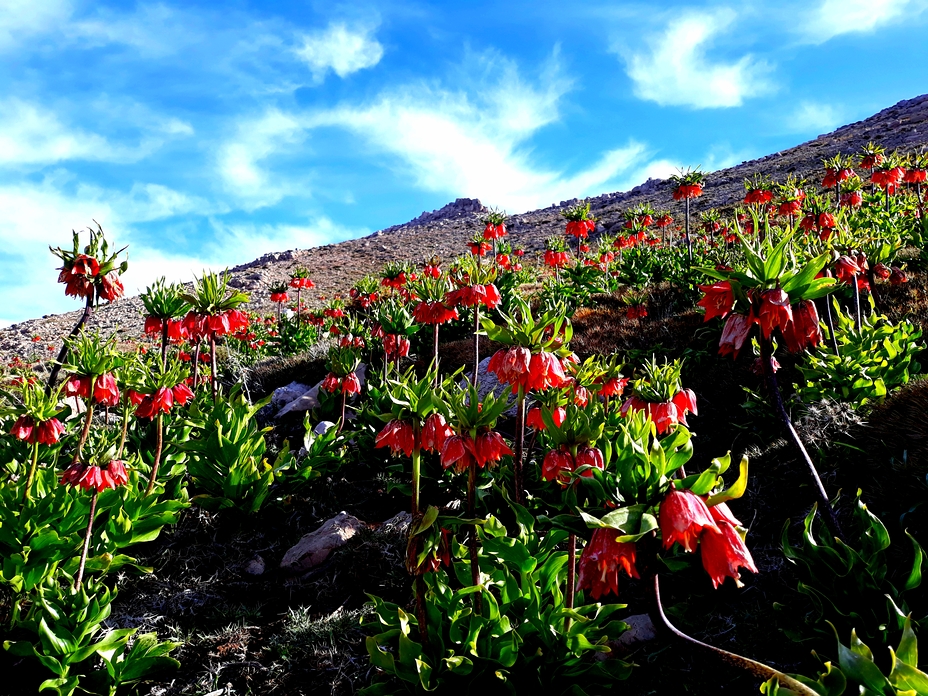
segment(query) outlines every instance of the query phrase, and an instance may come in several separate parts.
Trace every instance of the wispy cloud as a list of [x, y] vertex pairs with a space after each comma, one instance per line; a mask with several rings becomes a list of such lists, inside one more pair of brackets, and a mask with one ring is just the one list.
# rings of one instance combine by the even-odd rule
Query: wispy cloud
[[645, 40], [646, 49], [633, 52], [616, 45], [613, 50], [626, 58], [628, 76], [632, 79], [636, 96], [663, 105], [679, 105], [697, 108], [739, 107], [746, 99], [770, 92], [773, 88], [770, 78], [771, 66], [747, 54], [732, 62], [714, 60], [707, 55], [707, 50], [735, 21], [736, 15], [731, 9], [721, 8], [714, 11], [688, 12], [669, 21], [662, 31], [652, 35]]
[[72, 4], [70, 0], [46, 0], [40, 3], [33, 0], [5, 0], [0, 6], [0, 51], [9, 50], [24, 42], [30, 41], [33, 37], [59, 27], [69, 18], [72, 12]]
[[309, 66], [315, 82], [321, 83], [330, 69], [342, 79], [354, 73], [377, 65], [383, 56], [383, 47], [373, 36], [376, 27], [362, 24], [350, 26], [342, 22], [333, 22], [323, 31], [303, 35], [303, 45], [295, 51], [297, 56]]
[[787, 129], [792, 132], [801, 133], [815, 133], [816, 135], [828, 132], [840, 125], [843, 119], [842, 110], [834, 105], [809, 101], [803, 101], [798, 104], [793, 114], [786, 119]]
[[928, 0], [822, 0], [819, 4], [810, 10], [798, 25], [805, 40], [814, 44], [820, 44], [840, 35], [852, 33], [866, 33], [905, 19], [909, 20], [928, 9]]

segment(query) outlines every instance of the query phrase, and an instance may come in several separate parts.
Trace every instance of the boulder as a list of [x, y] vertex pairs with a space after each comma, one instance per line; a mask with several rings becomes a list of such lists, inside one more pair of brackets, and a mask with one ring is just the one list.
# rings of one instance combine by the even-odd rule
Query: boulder
[[[311, 410], [315, 408], [319, 405], [319, 390], [323, 381], [321, 381], [284, 405], [276, 414], [275, 419], [279, 419], [286, 414], [293, 412], [299, 412]], [[366, 364], [362, 363], [356, 371], [359, 382], [363, 389], [366, 382]], [[352, 417], [353, 414], [349, 414], [348, 419]], [[288, 387], [284, 387], [280, 389], [285, 389]]]
[[366, 526], [364, 522], [353, 516], [343, 511], [333, 518], [326, 521], [316, 530], [303, 536], [298, 543], [289, 549], [285, 554], [280, 564], [282, 570], [292, 573], [302, 573], [324, 562], [332, 551], [343, 546], [356, 534]]

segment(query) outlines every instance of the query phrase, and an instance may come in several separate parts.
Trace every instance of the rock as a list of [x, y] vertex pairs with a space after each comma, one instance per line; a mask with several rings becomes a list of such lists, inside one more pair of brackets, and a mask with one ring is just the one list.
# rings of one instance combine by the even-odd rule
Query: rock
[[[319, 390], [323, 381], [321, 381], [312, 387], [299, 396], [293, 399], [279, 410], [274, 419], [278, 419], [287, 414], [293, 412], [307, 411], [316, 408], [319, 404]], [[363, 388], [366, 382], [366, 364], [362, 363], [356, 371], [360, 385]], [[354, 414], [348, 414], [350, 415], [346, 418], [350, 420]]]
[[626, 652], [638, 647], [639, 644], [655, 640], [657, 636], [656, 628], [647, 614], [640, 614], [630, 616], [624, 619], [624, 622], [629, 625], [629, 629], [619, 636], [616, 640], [611, 642], [621, 652]]
[[336, 426], [335, 422], [327, 421], [319, 421], [313, 429], [314, 434], [321, 435], [325, 433], [330, 429]]
[[[516, 400], [511, 391], [511, 387], [500, 383], [495, 374], [488, 371], [487, 367], [492, 356], [482, 359], [478, 366], [478, 394], [482, 403], [487, 394], [492, 393], [495, 397], [500, 398], [505, 397], [507, 401], [513, 405], [503, 414], [509, 417], [515, 417], [515, 404]], [[463, 388], [466, 382], [462, 380], [460, 384]]]
[[341, 511], [337, 516], [326, 521], [316, 530], [303, 536], [300, 541], [286, 552], [280, 564], [280, 568], [286, 572], [297, 573], [304, 572], [324, 562], [332, 551], [343, 546], [356, 534], [367, 525], [356, 517]]
[[311, 388], [310, 386], [294, 381], [274, 391], [270, 404], [274, 406], [275, 410], [279, 410], [297, 398], [308, 392]]
[[266, 566], [264, 559], [260, 555], [256, 555], [246, 566], [244, 569], [244, 573], [251, 576], [260, 576], [265, 572]]

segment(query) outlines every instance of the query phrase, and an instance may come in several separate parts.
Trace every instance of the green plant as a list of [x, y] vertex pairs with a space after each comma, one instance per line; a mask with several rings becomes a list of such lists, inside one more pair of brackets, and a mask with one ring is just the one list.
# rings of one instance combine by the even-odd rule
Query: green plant
[[914, 357], [925, 347], [919, 340], [923, 333], [915, 324], [904, 321], [894, 326], [886, 317], [873, 314], [862, 319], [860, 329], [856, 328], [854, 317], [842, 313], [836, 301], [833, 306], [838, 355], [825, 342], [808, 354], [805, 363], [797, 366], [804, 380], [796, 386], [796, 393], [803, 402], [812, 403], [827, 397], [840, 399], [859, 407], [885, 396], [891, 391], [907, 383], [911, 374], [918, 372], [920, 366]]
[[264, 435], [269, 429], [259, 429], [253, 416], [269, 401], [269, 397], [252, 405], [235, 389], [229, 397], [211, 405], [196, 404], [191, 408], [190, 419], [200, 431], [193, 438], [179, 446], [190, 454], [188, 469], [196, 489], [202, 491], [191, 499], [202, 507], [215, 510], [234, 508], [247, 513], [254, 513], [260, 508], [269, 493], [274, 480], [274, 468], [265, 458], [266, 445]]
[[[567, 610], [563, 588], [567, 553], [557, 548], [568, 534], [557, 529], [542, 535], [534, 529], [534, 518], [522, 507], [514, 504], [519, 530], [517, 537], [507, 536], [505, 528], [493, 515], [480, 523], [482, 584], [455, 590], [445, 571], [427, 574], [426, 613], [428, 617], [428, 642], [416, 641], [418, 621], [397, 605], [372, 597], [374, 613], [362, 619], [362, 624], [379, 632], [365, 639], [371, 662], [392, 680], [376, 683], [363, 692], [370, 695], [393, 693], [399, 688], [413, 692], [453, 690], [459, 693], [474, 693], [483, 688], [495, 693], [528, 693], [532, 688], [555, 694], [585, 694], [588, 687], [609, 685], [630, 675], [631, 665], [617, 658], [597, 659], [597, 654], [612, 652], [606, 643], [626, 630], [627, 625], [613, 617], [624, 605], [591, 604]], [[460, 584], [471, 581], [468, 564], [455, 560], [452, 567]], [[482, 597], [482, 611], [475, 611], [470, 598], [475, 593]], [[466, 555], [462, 547], [457, 554]]]
[[[879, 518], [867, 509], [858, 492], [854, 513], [854, 536], [843, 541], [816, 529], [816, 506], [804, 520], [801, 545], [793, 546], [789, 539], [789, 520], [784, 526], [781, 536], [781, 546], [788, 561], [794, 565], [800, 578], [798, 591], [809, 599], [812, 610], [807, 619], [821, 632], [820, 621], [824, 618], [837, 625], [841, 632], [857, 630], [866, 638], [878, 639], [884, 644], [904, 629], [910, 611], [907, 600], [918, 596], [912, 592], [921, 586], [924, 552], [913, 536], [907, 532], [913, 551], [913, 560], [907, 570], [890, 564], [889, 552], [891, 541], [888, 531]], [[794, 638], [803, 639], [800, 634], [793, 634]]]

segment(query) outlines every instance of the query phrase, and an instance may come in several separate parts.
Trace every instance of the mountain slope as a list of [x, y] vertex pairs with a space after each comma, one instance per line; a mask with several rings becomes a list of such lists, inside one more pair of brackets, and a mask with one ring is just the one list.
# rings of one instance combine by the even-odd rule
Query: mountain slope
[[[262, 312], [273, 311], [266, 292], [269, 285], [286, 278], [297, 266], [307, 267], [317, 286], [317, 295], [330, 296], [346, 292], [360, 277], [377, 271], [390, 260], [421, 261], [436, 254], [447, 259], [464, 251], [464, 243], [481, 228], [477, 216], [485, 208], [475, 199], [459, 199], [434, 212], [426, 213], [407, 223], [390, 227], [363, 238], [309, 249], [271, 253], [232, 269], [233, 285], [252, 293], [251, 309]], [[759, 172], [781, 181], [790, 173], [817, 183], [822, 175], [821, 161], [838, 153], [855, 154], [871, 140], [890, 150], [910, 151], [928, 145], [928, 94], [900, 102], [864, 120], [846, 126], [795, 147], [707, 175], [704, 195], [693, 205], [693, 213], [735, 205], [744, 196], [743, 180]], [[673, 201], [671, 184], [665, 180], [649, 180], [627, 192], [608, 193], [591, 199], [592, 211], [599, 221], [597, 233], [608, 231], [622, 223], [624, 210], [646, 201], [657, 209], [668, 209], [678, 218], [682, 217], [682, 204]], [[28, 357], [36, 352], [45, 354], [47, 345], [56, 345], [75, 323], [80, 311], [21, 322], [0, 330], [0, 354]], [[508, 225], [511, 243], [523, 245], [529, 254], [542, 248], [545, 237], [563, 232], [564, 224], [559, 212], [577, 199], [554, 206], [513, 216]], [[89, 325], [107, 333], [114, 331], [127, 340], [138, 337], [142, 330], [141, 302], [136, 298], [126, 298], [97, 310]], [[43, 342], [33, 343], [33, 335], [43, 336]]]

